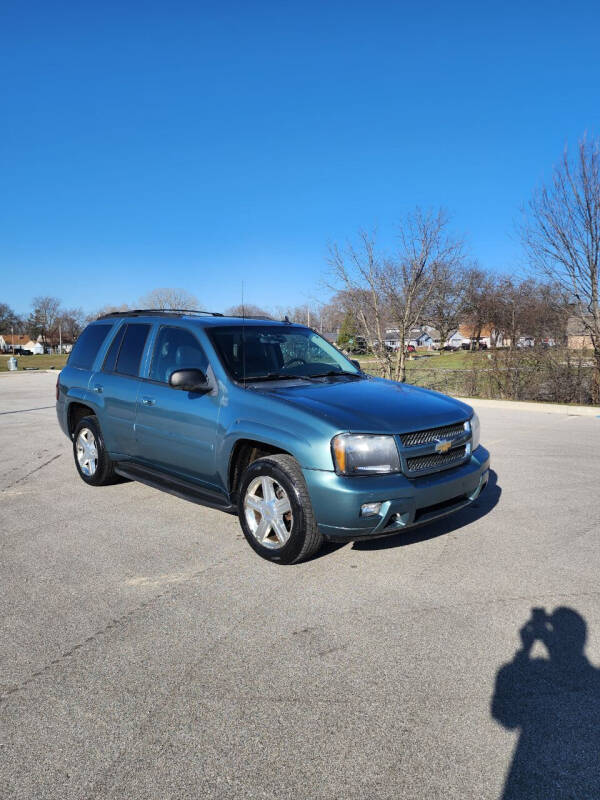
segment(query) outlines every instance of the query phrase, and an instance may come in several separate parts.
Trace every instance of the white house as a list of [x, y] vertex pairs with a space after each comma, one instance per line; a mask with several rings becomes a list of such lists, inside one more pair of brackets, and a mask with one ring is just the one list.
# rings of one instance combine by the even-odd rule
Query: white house
[[401, 344], [401, 341], [399, 337], [399, 330], [390, 328], [391, 329], [386, 329], [385, 334], [384, 344], [390, 349], [395, 350], [399, 348]]
[[[410, 345], [416, 348], [422, 348], [433, 349], [440, 346], [440, 334], [436, 329], [429, 325], [425, 325], [410, 330], [404, 343], [406, 345]], [[386, 329], [385, 342], [386, 346], [392, 349], [397, 349], [401, 346], [400, 331], [397, 329]]]
[[527, 335], [523, 335], [518, 338], [516, 347], [520, 349], [523, 348], [533, 347], [535, 344], [535, 340], [533, 336]]
[[21, 350], [27, 350], [35, 354], [43, 354], [43, 347], [39, 342], [32, 340], [30, 336], [26, 334], [2, 334], [0, 337], [0, 352], [12, 352], [13, 348], [18, 351]]
[[409, 344], [413, 344], [413, 346], [421, 348], [434, 349], [439, 348], [440, 344], [440, 332], [432, 326], [428, 325], [424, 325], [420, 328], [411, 330]]
[[459, 329], [452, 332], [449, 336], [444, 345], [451, 347], [455, 349], [460, 349], [464, 345], [470, 345], [471, 341], [471, 338], [466, 336]]
[[472, 341], [479, 345], [489, 348], [493, 345], [497, 347], [502, 347], [507, 344], [501, 331], [492, 325], [483, 325], [479, 333], [479, 337], [475, 339], [476, 332], [471, 325], [461, 324], [458, 329], [451, 333], [446, 342], [448, 346], [458, 349], [464, 346], [470, 346]]

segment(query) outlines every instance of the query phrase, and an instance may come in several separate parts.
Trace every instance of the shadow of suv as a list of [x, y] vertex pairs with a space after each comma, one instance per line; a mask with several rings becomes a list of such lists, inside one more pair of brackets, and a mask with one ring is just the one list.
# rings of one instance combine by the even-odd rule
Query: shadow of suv
[[488, 483], [490, 454], [479, 444], [479, 421], [468, 405], [434, 392], [369, 376], [314, 331], [301, 325], [256, 318], [227, 317], [205, 312], [141, 310], [108, 314], [91, 323], [81, 334], [57, 383], [57, 417], [64, 432], [72, 439], [75, 464], [81, 478], [90, 485], [101, 486], [122, 477], [137, 480], [184, 498], [238, 515], [246, 540], [261, 557], [280, 563], [295, 563], [315, 554], [324, 539], [339, 541], [371, 539], [439, 519], [472, 503]]

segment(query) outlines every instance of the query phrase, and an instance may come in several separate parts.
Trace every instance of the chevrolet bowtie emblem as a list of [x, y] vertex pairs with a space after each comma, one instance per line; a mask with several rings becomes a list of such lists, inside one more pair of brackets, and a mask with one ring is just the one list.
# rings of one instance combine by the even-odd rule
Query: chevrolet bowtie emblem
[[437, 443], [435, 447], [436, 452], [445, 453], [451, 448], [452, 442], [447, 440], [442, 440]]

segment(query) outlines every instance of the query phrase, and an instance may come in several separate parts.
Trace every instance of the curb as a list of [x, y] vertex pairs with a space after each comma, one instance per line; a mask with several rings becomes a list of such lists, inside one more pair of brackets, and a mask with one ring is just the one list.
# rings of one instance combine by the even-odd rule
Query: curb
[[62, 368], [58, 369], [47, 369], [32, 369], [30, 370], [20, 369], [12, 371], [13, 370], [6, 370], [0, 371], [0, 378], [4, 376], [13, 375], [20, 375], [29, 374], [33, 375], [38, 374], [54, 374], [56, 375], [60, 373]]
[[552, 414], [561, 414], [569, 416], [600, 417], [600, 406], [588, 406], [518, 401], [485, 399], [479, 398], [469, 398], [457, 397], [457, 399], [470, 405], [485, 408], [490, 408], [509, 409], [515, 411], [525, 411]]

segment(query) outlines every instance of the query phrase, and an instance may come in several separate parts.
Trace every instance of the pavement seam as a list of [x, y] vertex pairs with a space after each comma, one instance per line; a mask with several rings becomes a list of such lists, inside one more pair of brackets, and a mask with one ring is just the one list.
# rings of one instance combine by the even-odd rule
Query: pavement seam
[[55, 407], [52, 405], [48, 406], [26, 409], [21, 409], [8, 411], [0, 412], [0, 416], [14, 414], [24, 413], [41, 410], [45, 410]]
[[[116, 618], [109, 621], [105, 626], [70, 648], [35, 672], [26, 679], [0, 695], [0, 705], [16, 694], [29, 686], [39, 677], [52, 670], [52, 668], [73, 656], [77, 651], [94, 642], [114, 628], [121, 627], [135, 615], [149, 606], [168, 596], [174, 595], [179, 587], [196, 579], [211, 570], [225, 565], [231, 558], [224, 558], [193, 573], [183, 581], [179, 582], [168, 589], [140, 603], [132, 609]], [[506, 598], [495, 598], [489, 601], [474, 601], [442, 606], [431, 605], [423, 608], [404, 608], [405, 613], [419, 614], [442, 611], [447, 612], [477, 606], [482, 607], [519, 602], [538, 602], [544, 600], [595, 598], [600, 597], [600, 590], [595, 592], [563, 593], [554, 593], [550, 595], [520, 596], [513, 596]], [[222, 636], [215, 643], [219, 642]]]
[[62, 456], [62, 453], [59, 453], [40, 465], [35, 468], [21, 477], [4, 487], [0, 491], [2, 492], [6, 491], [12, 488], [18, 484], [22, 482], [37, 472], [50, 464]]
[[[219, 636], [215, 639], [199, 658], [198, 658], [185, 669], [183, 675], [163, 697], [162, 701], [151, 709], [137, 728], [133, 745], [122, 747], [117, 755], [109, 765], [100, 770], [89, 790], [81, 800], [95, 800], [103, 795], [109, 785], [116, 786], [115, 767], [121, 763], [133, 757], [135, 749], [151, 727], [155, 718], [166, 707], [173, 696], [180, 691], [181, 687], [187, 683], [188, 676], [219, 647], [222, 641], [230, 636], [233, 630], [262, 607], [262, 601], [250, 609], [245, 608], [238, 618]], [[130, 764], [125, 770], [125, 775], [130, 774], [136, 767]], [[166, 744], [163, 740], [159, 746], [159, 751], [163, 752]], [[209, 710], [209, 706], [197, 699], [198, 704]], [[225, 563], [226, 559], [221, 562]]]
[[121, 627], [133, 618], [136, 614], [164, 598], [175, 594], [179, 586], [194, 580], [210, 570], [225, 565], [230, 559], [224, 558], [190, 574], [188, 578], [143, 601], [133, 608], [119, 616], [111, 620], [103, 627], [62, 653], [61, 655], [50, 661], [41, 668], [30, 674], [26, 679], [0, 694], [0, 706], [14, 695], [30, 686], [39, 677], [49, 672], [57, 665], [70, 658], [79, 650], [95, 642], [114, 628]]

